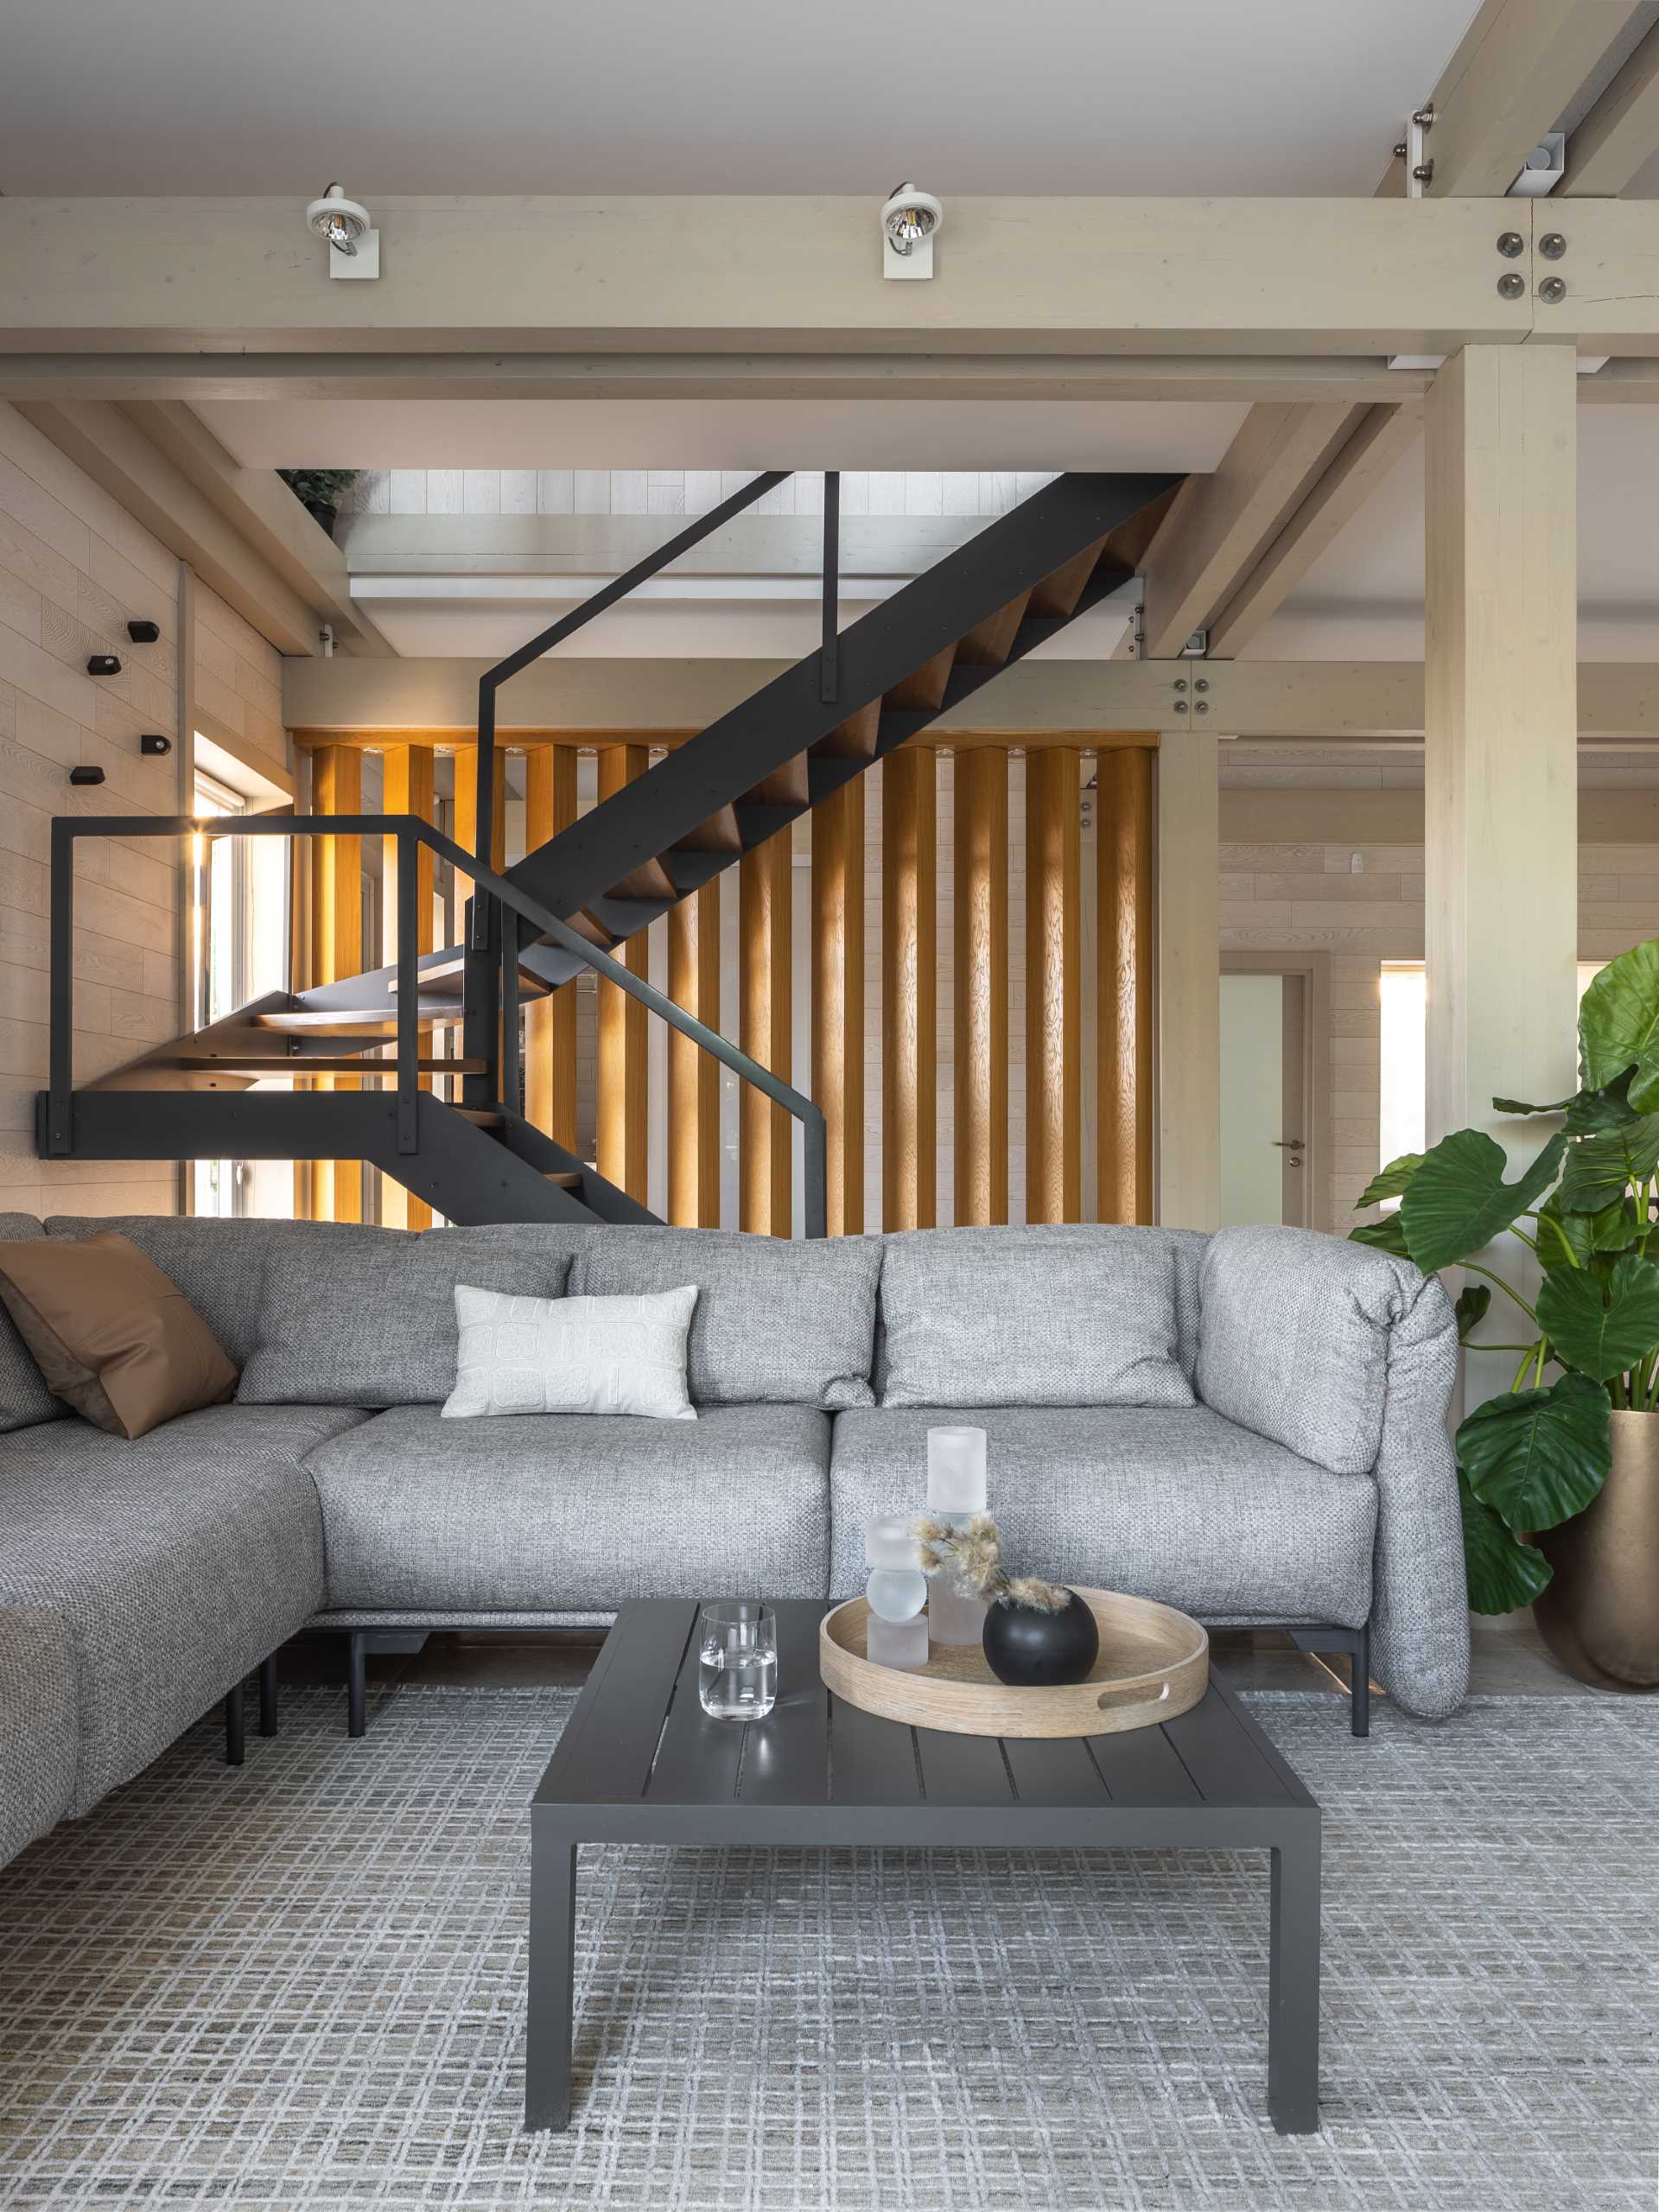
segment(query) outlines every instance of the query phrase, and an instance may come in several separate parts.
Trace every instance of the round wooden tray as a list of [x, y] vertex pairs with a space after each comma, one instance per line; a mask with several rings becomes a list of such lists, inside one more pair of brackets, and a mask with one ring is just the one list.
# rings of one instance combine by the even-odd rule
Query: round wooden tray
[[1100, 1632], [1100, 1655], [1086, 1682], [1057, 1688], [1015, 1688], [997, 1681], [978, 1646], [934, 1646], [924, 1668], [905, 1670], [872, 1662], [867, 1656], [868, 1602], [861, 1596], [830, 1611], [820, 1625], [822, 1680], [836, 1695], [881, 1718], [938, 1730], [982, 1736], [1052, 1738], [1118, 1732], [1161, 1722], [1185, 1712], [1203, 1700], [1208, 1686], [1208, 1640], [1200, 1624], [1171, 1607], [1127, 1595], [1080, 1587], [1076, 1593], [1093, 1611]]

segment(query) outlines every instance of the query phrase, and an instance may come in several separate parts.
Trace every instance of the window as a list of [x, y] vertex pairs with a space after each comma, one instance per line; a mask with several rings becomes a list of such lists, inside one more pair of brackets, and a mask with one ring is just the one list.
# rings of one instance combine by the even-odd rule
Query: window
[[[1426, 978], [1424, 963], [1418, 962], [1382, 963], [1380, 982], [1379, 1166], [1405, 1154], [1421, 1152], [1426, 1147]], [[1577, 994], [1579, 1000], [1605, 963], [1580, 962], [1577, 968]], [[1391, 1210], [1399, 1201], [1389, 1200], [1384, 1210]]]

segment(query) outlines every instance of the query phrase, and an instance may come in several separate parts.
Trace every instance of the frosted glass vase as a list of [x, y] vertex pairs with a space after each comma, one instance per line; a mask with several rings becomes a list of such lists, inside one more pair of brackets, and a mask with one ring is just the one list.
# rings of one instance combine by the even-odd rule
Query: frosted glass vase
[[[976, 1514], [988, 1509], [986, 1432], [973, 1427], [942, 1427], [928, 1430], [928, 1504], [931, 1516], [954, 1528], [965, 1528]], [[949, 1568], [932, 1577], [928, 1586], [928, 1626], [931, 1641], [953, 1646], [980, 1646], [987, 1609], [985, 1602], [961, 1589]]]

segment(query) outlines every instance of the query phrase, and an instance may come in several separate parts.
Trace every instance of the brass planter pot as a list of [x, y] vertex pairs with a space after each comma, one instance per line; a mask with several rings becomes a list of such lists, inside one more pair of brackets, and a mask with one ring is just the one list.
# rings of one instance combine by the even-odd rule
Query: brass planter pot
[[1535, 1538], [1554, 1570], [1554, 1580], [1534, 1605], [1535, 1617], [1551, 1653], [1567, 1670], [1583, 1681], [1605, 1688], [1624, 1689], [1659, 1688], [1659, 1414], [1615, 1410], [1611, 1416], [1611, 1466], [1603, 1489], [1584, 1514]]

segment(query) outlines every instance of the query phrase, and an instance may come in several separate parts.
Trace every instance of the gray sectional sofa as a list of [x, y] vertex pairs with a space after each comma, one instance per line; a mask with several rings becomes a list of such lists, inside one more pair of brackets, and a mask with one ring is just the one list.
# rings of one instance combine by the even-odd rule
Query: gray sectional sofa
[[[935, 1421], [980, 1423], [988, 1431], [993, 1507], [1020, 1566], [1172, 1601], [1211, 1624], [1302, 1624], [1311, 1640], [1369, 1631], [1371, 1672], [1405, 1709], [1440, 1718], [1464, 1694], [1468, 1649], [1459, 1505], [1445, 1421], [1457, 1362], [1453, 1320], [1440, 1287], [1387, 1255], [1298, 1230], [1069, 1228], [944, 1230], [804, 1244], [702, 1231], [527, 1226], [401, 1232], [346, 1225], [152, 1218], [34, 1220], [0, 1216], [0, 1239], [123, 1230], [181, 1287], [241, 1370], [237, 1402], [179, 1417], [132, 1444], [100, 1433], [55, 1402], [0, 1313], [0, 1860], [130, 1777], [301, 1629], [376, 1630], [601, 1622], [631, 1597], [721, 1592], [844, 1595], [861, 1585], [865, 1516], [924, 1502], [925, 1430]], [[701, 1288], [689, 1354], [696, 1423], [603, 1417], [441, 1418], [455, 1370], [457, 1282], [546, 1295], [653, 1291], [691, 1281]]]

